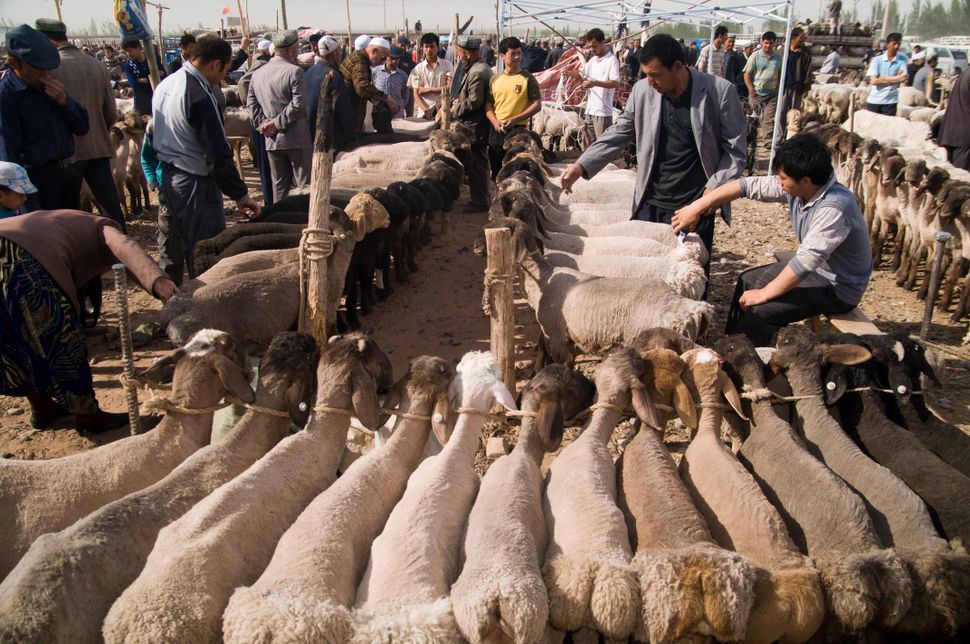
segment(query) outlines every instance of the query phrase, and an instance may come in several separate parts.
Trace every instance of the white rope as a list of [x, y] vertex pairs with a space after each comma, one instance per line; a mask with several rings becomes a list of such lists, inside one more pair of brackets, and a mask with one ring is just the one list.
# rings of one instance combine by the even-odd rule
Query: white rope
[[305, 330], [303, 326], [306, 319], [306, 311], [308, 299], [308, 286], [309, 262], [314, 261], [324, 260], [332, 254], [334, 246], [333, 237], [329, 229], [321, 228], [305, 228], [302, 233], [299, 249], [299, 272], [300, 294], [299, 326], [301, 331]]

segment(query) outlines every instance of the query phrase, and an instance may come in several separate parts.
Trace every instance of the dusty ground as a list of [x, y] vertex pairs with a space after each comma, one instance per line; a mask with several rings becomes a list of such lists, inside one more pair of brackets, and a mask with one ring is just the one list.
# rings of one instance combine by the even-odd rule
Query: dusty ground
[[[481, 309], [484, 260], [471, 253], [472, 240], [486, 219], [485, 214], [459, 215], [464, 199], [451, 214], [448, 233], [436, 235], [434, 241], [418, 257], [419, 270], [407, 284], [395, 285], [395, 293], [364, 321], [364, 330], [371, 332], [392, 360], [395, 375], [403, 374], [410, 359], [421, 354], [438, 355], [456, 362], [465, 351], [488, 349], [488, 321]], [[710, 299], [717, 312], [711, 340], [719, 338], [737, 274], [745, 268], [772, 261], [772, 251], [795, 247], [784, 211], [780, 206], [741, 201], [735, 209], [735, 224], [729, 228], [719, 221], [716, 236]], [[46, 432], [30, 429], [26, 400], [0, 396], [0, 454], [8, 458], [45, 459], [74, 453], [125, 436], [128, 428], [91, 438], [78, 435], [68, 418]], [[970, 430], [970, 374], [967, 369], [970, 350], [960, 344], [967, 326], [953, 324], [938, 314], [929, 339], [948, 356], [944, 390], [933, 396], [936, 409], [943, 417]], [[97, 393], [103, 409], [124, 411], [124, 400], [119, 379], [121, 372], [116, 336], [117, 309], [110, 285], [105, 281], [105, 309], [100, 326], [88, 337]], [[914, 294], [897, 287], [888, 272], [878, 271], [861, 306], [882, 330], [917, 332], [924, 308]], [[534, 353], [535, 325], [525, 301], [519, 299], [516, 310], [518, 351], [516, 363], [520, 387], [529, 372], [529, 361]], [[156, 321], [159, 303], [138, 288], [128, 286], [134, 327]], [[152, 213], [130, 223], [130, 232], [153, 256], [158, 256]], [[137, 349], [137, 367], [144, 367], [171, 347], [163, 337]], [[667, 437], [676, 452], [683, 448], [684, 436], [673, 427]], [[514, 430], [489, 423], [487, 433], [509, 433], [514, 438]], [[258, 179], [250, 168], [246, 176], [251, 187], [258, 192]], [[230, 223], [239, 219], [234, 213], [229, 213]], [[576, 433], [576, 428], [567, 433], [567, 441]], [[487, 465], [483, 454], [478, 466]]]

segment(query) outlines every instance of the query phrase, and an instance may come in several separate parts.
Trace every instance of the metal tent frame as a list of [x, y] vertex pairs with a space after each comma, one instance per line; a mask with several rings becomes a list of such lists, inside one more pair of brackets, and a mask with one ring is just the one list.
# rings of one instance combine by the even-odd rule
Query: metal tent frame
[[[715, 27], [722, 22], [734, 22], [744, 25], [763, 20], [785, 24], [782, 64], [769, 163], [769, 172], [775, 153], [775, 142], [780, 133], [784, 90], [786, 80], [794, 6], [794, 0], [730, 0], [726, 3], [708, 4], [712, 0], [703, 0], [699, 3], [689, 0], [591, 0], [568, 3], [557, 0], [502, 0], [498, 23], [500, 40], [516, 26], [536, 22], [548, 27], [555, 22], [597, 26], [635, 19], [652, 21], [649, 30], [664, 22], [710, 25], [712, 41]], [[657, 4], [673, 8], [657, 10]], [[642, 14], [645, 5], [650, 8], [649, 14]], [[513, 10], [520, 12], [516, 16]]]

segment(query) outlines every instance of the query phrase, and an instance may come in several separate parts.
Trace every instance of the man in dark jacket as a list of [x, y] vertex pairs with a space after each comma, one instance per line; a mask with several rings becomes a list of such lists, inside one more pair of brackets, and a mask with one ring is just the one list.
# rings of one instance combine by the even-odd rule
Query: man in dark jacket
[[185, 62], [191, 60], [193, 54], [196, 46], [196, 39], [194, 35], [186, 33], [182, 35], [179, 42], [180, 54], [177, 58], [170, 63], [167, 69], [167, 73], [171, 74], [179, 70]]
[[457, 38], [457, 52], [461, 61], [462, 75], [457, 96], [453, 103], [453, 113], [456, 119], [474, 129], [475, 139], [472, 145], [465, 168], [469, 183], [470, 203], [468, 208], [469, 212], [481, 212], [490, 206], [489, 190], [489, 165], [487, 150], [490, 125], [486, 115], [486, 103], [492, 71], [480, 58], [479, 51], [481, 43], [480, 39], [474, 36], [462, 35]]
[[548, 69], [556, 65], [564, 52], [565, 43], [562, 39], [556, 42], [556, 46], [549, 51], [544, 64], [546, 69]]
[[238, 208], [246, 214], [259, 215], [260, 208], [248, 193], [246, 185], [239, 175], [223, 129], [222, 119], [212, 88], [224, 78], [230, 64], [232, 49], [226, 41], [216, 37], [206, 37], [199, 41], [191, 60], [159, 86], [153, 97], [153, 147], [162, 165], [162, 193], [171, 212], [169, 236], [174, 242], [170, 256], [174, 262], [167, 272], [177, 284], [181, 282], [183, 263], [187, 264], [189, 278], [196, 277], [193, 250], [196, 242], [213, 237], [225, 228], [223, 193], [236, 202]]
[[334, 109], [334, 152], [344, 151], [355, 138], [353, 127], [353, 110], [348, 97], [343, 77], [339, 69], [339, 60], [342, 54], [341, 46], [334, 37], [328, 35], [322, 37], [317, 44], [317, 59], [312, 67], [306, 71], [305, 76], [307, 87], [307, 110], [312, 142], [315, 138], [321, 86], [327, 75], [333, 74], [332, 81], [335, 86], [336, 103]]
[[791, 32], [789, 52], [785, 77], [781, 118], [782, 128], [786, 127], [787, 121], [787, 114], [790, 109], [800, 109], [803, 95], [810, 89], [812, 81], [811, 60], [812, 56], [810, 48], [805, 44], [806, 36], [804, 29], [796, 26]]

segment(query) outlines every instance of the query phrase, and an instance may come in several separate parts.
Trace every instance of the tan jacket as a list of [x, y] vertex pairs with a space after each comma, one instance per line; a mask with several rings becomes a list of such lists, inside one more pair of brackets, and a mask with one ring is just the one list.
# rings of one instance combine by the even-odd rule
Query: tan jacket
[[71, 158], [71, 162], [103, 158], [112, 158], [116, 155], [108, 134], [110, 127], [118, 120], [118, 116], [114, 97], [110, 84], [109, 72], [106, 66], [73, 45], [66, 45], [58, 48], [61, 59], [60, 67], [52, 71], [52, 76], [64, 84], [68, 96], [74, 98], [89, 114], [89, 132], [82, 136], [75, 136], [75, 152]]

